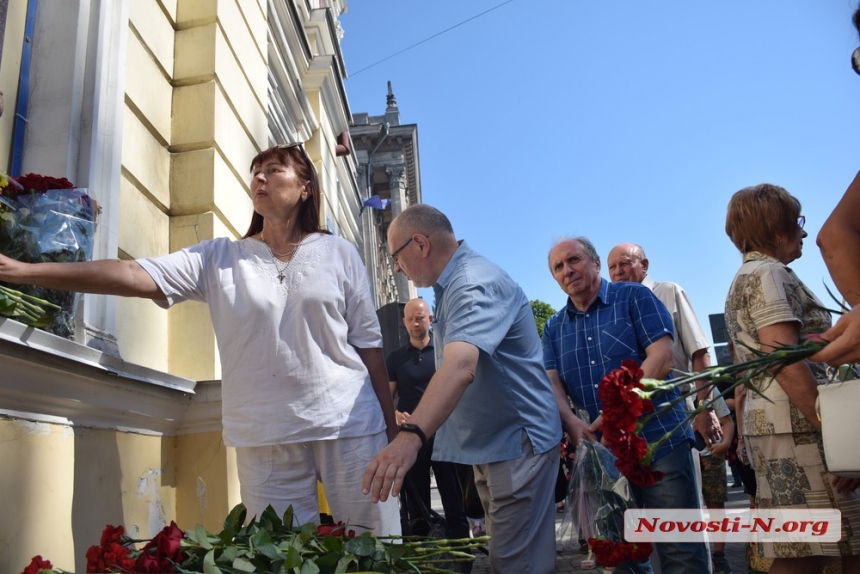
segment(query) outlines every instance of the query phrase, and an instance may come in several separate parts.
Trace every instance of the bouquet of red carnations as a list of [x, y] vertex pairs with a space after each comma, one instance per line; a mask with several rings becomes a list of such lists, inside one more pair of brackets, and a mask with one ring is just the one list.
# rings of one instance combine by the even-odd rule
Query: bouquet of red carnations
[[[805, 359], [818, 351], [826, 342], [819, 339], [810, 339], [798, 345], [784, 345], [768, 353], [752, 349], [755, 358], [745, 362], [710, 368], [699, 373], [687, 374], [667, 381], [644, 379], [639, 365], [633, 360], [623, 361], [622, 366], [604, 377], [598, 390], [603, 410], [602, 439], [617, 458], [615, 465], [630, 482], [638, 486], [649, 487], [662, 478], [662, 473], [651, 470], [650, 465], [658, 448], [702, 411], [711, 407], [711, 400], [705, 401], [684, 420], [654, 443], [648, 443], [641, 433], [650, 418], [661, 414], [684, 402], [687, 397], [696, 394], [696, 381], [704, 381], [707, 388], [719, 384], [727, 391], [744, 384], [751, 392], [759, 392], [750, 381], [765, 376], [772, 378], [785, 366]], [[669, 390], [689, 384], [693, 389], [668, 402], [658, 402]]]

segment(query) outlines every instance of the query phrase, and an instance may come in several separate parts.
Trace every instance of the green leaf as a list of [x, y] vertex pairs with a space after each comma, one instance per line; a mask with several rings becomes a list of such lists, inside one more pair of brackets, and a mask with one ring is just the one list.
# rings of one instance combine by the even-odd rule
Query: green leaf
[[196, 543], [201, 547], [208, 550], [213, 548], [213, 545], [209, 538], [209, 534], [202, 525], [197, 525], [193, 531], [188, 531], [184, 534], [186, 538]]
[[298, 568], [302, 565], [302, 559], [300, 554], [298, 550], [294, 547], [290, 547], [287, 551], [285, 563], [285, 567], [289, 569]]
[[222, 553], [219, 558], [228, 562], [232, 563], [236, 559], [239, 554], [239, 549], [235, 546], [229, 545], [224, 548]]
[[260, 553], [272, 560], [280, 558], [283, 558], [283, 554], [273, 542], [272, 538], [267, 530], [260, 530], [253, 535], [250, 540], [251, 545]]
[[302, 574], [319, 574], [320, 570], [319, 566], [315, 562], [307, 561], [302, 564], [300, 572]]
[[270, 532], [274, 532], [282, 525], [282, 521], [275, 511], [272, 505], [268, 505], [262, 514], [259, 521], [262, 528]]
[[349, 566], [352, 564], [358, 564], [358, 559], [353, 555], [347, 554], [339, 560], [335, 569], [335, 573], [345, 573], [349, 571]]
[[376, 548], [375, 540], [369, 536], [361, 535], [347, 540], [344, 547], [345, 552], [357, 555], [358, 556], [371, 556]]
[[254, 572], [256, 568], [253, 563], [238, 556], [232, 563], [232, 567], [242, 572]]
[[341, 553], [344, 551], [345, 543], [343, 538], [339, 536], [327, 536], [323, 539], [322, 544], [323, 548], [331, 552]]
[[231, 510], [226, 519], [224, 525], [225, 529], [237, 532], [243, 527], [247, 514], [247, 509], [243, 503], [240, 503]]
[[208, 551], [204, 558], [203, 565], [203, 574], [224, 574], [218, 567], [215, 562], [215, 549]]
[[284, 514], [282, 524], [288, 529], [292, 529], [294, 520], [294, 510], [291, 504], [287, 509]]

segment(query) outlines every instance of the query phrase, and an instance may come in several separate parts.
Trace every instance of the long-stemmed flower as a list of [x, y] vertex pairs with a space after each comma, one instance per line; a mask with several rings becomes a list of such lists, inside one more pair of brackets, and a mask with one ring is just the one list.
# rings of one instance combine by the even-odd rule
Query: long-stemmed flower
[[[241, 504], [233, 509], [226, 519], [223, 531], [216, 535], [205, 530], [202, 526], [183, 532], [172, 522], [150, 541], [134, 540], [126, 536], [122, 526], [106, 526], [98, 546], [92, 546], [87, 552], [87, 573], [159, 574], [174, 573], [185, 574], [253, 572], [412, 572], [416, 573], [451, 572], [444, 567], [456, 562], [468, 562], [474, 559], [473, 551], [485, 547], [489, 537], [459, 539], [435, 539], [419, 537], [377, 537], [367, 531], [359, 535], [342, 523], [327, 525], [306, 524], [294, 527], [292, 506], [281, 519], [270, 506], [259, 519], [255, 518], [246, 523], [247, 509]], [[50, 562], [36, 556], [22, 574], [64, 574], [59, 570], [54, 570]], [[143, 548], [136, 546], [145, 541]]]
[[[681, 422], [655, 442], [649, 444], [641, 435], [642, 429], [653, 418], [666, 413], [702, 390], [696, 384], [702, 380], [706, 389], [723, 384], [727, 392], [742, 384], [753, 392], [760, 393], [751, 381], [764, 377], [770, 378], [769, 385], [780, 371], [788, 365], [804, 360], [819, 351], [827, 342], [817, 338], [810, 338], [798, 345], [781, 345], [769, 353], [750, 348], [754, 358], [744, 362], [710, 368], [698, 373], [686, 374], [667, 381], [643, 379], [641, 370], [634, 360], [624, 361], [621, 367], [605, 375], [598, 390], [603, 410], [603, 424], [601, 428], [606, 444], [617, 458], [616, 467], [634, 484], [646, 487], [661, 479], [663, 474], [651, 470], [650, 465], [658, 448], [684, 427], [701, 412], [712, 407], [713, 399], [704, 401]], [[656, 402], [674, 388], [689, 384], [693, 390], [681, 394], [670, 401]]]

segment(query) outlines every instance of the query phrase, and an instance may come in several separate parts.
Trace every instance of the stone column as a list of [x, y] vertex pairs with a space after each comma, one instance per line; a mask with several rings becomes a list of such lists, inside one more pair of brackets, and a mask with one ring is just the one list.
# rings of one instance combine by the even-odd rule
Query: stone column
[[[406, 194], [406, 188], [405, 167], [402, 163], [398, 165], [391, 165], [386, 167], [386, 173], [388, 177], [390, 195], [392, 202], [391, 206], [392, 212], [392, 217], [395, 217], [409, 206]], [[395, 282], [397, 289], [397, 294], [399, 302], [406, 302], [413, 298], [417, 297], [417, 288], [407, 278], [402, 272], [395, 275]], [[395, 249], [400, 246], [389, 246], [390, 250]]]

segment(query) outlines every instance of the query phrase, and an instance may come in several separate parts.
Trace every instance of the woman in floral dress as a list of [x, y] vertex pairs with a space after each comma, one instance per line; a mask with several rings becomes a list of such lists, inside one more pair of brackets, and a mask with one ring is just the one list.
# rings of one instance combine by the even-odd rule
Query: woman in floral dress
[[[780, 508], [785, 509], [834, 508], [842, 511], [842, 539], [837, 543], [776, 543], [764, 545], [764, 554], [775, 558], [770, 572], [821, 573], [828, 562], [840, 561], [843, 574], [860, 571], [860, 480], [833, 476], [827, 472], [815, 402], [818, 394], [817, 385], [825, 380], [825, 364], [802, 362], [784, 368], [774, 377], [754, 379], [753, 384], [759, 392], [748, 392], [741, 425], [758, 485], [756, 500], [758, 509]], [[779, 186], [762, 184], [737, 191], [729, 202], [725, 231], [743, 256], [743, 263], [732, 283], [726, 300], [725, 315], [727, 328], [739, 360], [752, 359], [752, 349], [768, 351], [782, 344], [795, 344], [810, 334], [821, 333], [831, 326], [830, 316], [821, 303], [787, 265], [801, 256], [805, 219], [800, 213], [800, 202]]]

